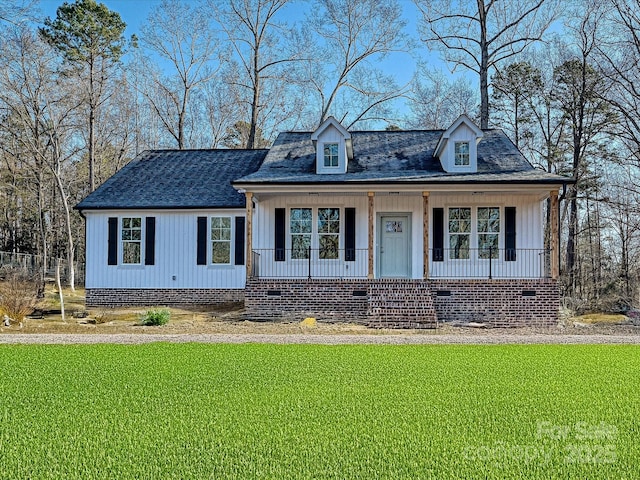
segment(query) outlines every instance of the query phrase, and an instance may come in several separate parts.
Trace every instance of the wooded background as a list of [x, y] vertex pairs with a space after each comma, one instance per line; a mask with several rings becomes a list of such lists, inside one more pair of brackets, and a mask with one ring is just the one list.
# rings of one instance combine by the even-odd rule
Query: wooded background
[[[36, 0], [4, 0], [0, 7], [0, 251], [32, 254], [44, 258], [64, 258], [70, 264], [84, 258], [84, 224], [73, 206], [143, 150], [162, 148], [258, 148], [268, 146], [280, 130], [312, 130], [330, 114], [350, 129], [446, 129], [459, 114], [467, 113], [484, 128], [502, 128], [534, 166], [575, 178], [577, 183], [563, 194], [561, 217], [563, 294], [567, 305], [576, 310], [622, 311], [639, 305], [640, 234], [638, 177], [640, 164], [640, 0], [563, 1], [559, 0], [480, 0], [473, 2], [450, 0], [415, 0], [411, 6], [418, 13], [417, 34], [408, 30], [404, 4], [394, 0], [165, 0], [156, 5], [137, 35], [126, 39], [120, 14], [93, 0], [61, 4], [53, 18], [40, 15]], [[383, 62], [399, 50], [418, 60], [411, 82], [400, 83], [398, 73], [409, 67]], [[444, 63], [426, 62], [428, 52], [437, 52]], [[291, 21], [292, 5], [302, 11], [301, 20]]]

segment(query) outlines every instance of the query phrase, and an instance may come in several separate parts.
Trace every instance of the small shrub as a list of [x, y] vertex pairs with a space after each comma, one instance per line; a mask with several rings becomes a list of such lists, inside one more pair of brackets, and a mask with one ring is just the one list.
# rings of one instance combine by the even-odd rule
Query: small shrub
[[140, 325], [147, 326], [157, 326], [166, 324], [170, 318], [170, 314], [169, 310], [165, 309], [160, 309], [156, 310], [149, 310], [142, 316], [140, 321]]
[[22, 270], [4, 267], [2, 270], [2, 280], [0, 280], [0, 310], [2, 314], [17, 322], [21, 322], [25, 316], [31, 314], [34, 310], [37, 299], [38, 289], [38, 284], [32, 277]]

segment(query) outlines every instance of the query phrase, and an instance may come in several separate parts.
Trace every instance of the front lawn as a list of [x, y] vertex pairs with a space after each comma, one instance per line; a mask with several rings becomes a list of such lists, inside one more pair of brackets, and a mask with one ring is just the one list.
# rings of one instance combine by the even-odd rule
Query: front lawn
[[634, 478], [640, 470], [640, 351], [637, 346], [539, 345], [463, 346], [374, 346], [150, 344], [146, 345], [0, 346], [0, 478], [115, 478], [274, 479], [301, 478], [423, 479], [472, 478]]

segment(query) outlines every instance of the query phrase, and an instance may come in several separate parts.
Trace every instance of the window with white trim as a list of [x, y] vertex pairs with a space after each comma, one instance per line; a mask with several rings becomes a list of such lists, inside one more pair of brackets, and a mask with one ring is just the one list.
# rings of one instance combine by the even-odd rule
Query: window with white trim
[[469, 250], [471, 242], [471, 208], [465, 207], [456, 207], [454, 208], [449, 208], [448, 228], [449, 232], [449, 259], [469, 259]]
[[339, 167], [339, 143], [325, 143], [323, 147], [324, 157], [324, 167]]
[[[501, 212], [499, 207], [452, 207], [448, 209], [449, 259], [464, 260], [471, 258], [471, 252], [478, 252], [473, 254], [473, 258], [484, 259], [498, 259], [500, 255]], [[476, 247], [471, 248], [472, 244]]]
[[455, 160], [454, 162], [455, 166], [470, 166], [470, 147], [469, 142], [455, 142], [454, 147], [454, 154]]
[[477, 222], [478, 252], [479, 258], [484, 259], [492, 258], [496, 259], [499, 255], [500, 212], [499, 207], [479, 207], [477, 210]]
[[318, 229], [319, 249], [319, 259], [339, 259], [339, 253], [340, 219], [340, 208], [318, 208], [318, 220], [317, 225]]
[[322, 260], [337, 260], [340, 256], [341, 213], [339, 207], [326, 207], [310, 208], [290, 208], [289, 232], [291, 241], [291, 259], [309, 259], [310, 249], [314, 251], [313, 257]]
[[142, 221], [141, 217], [123, 217], [121, 221], [122, 264], [141, 264], [142, 240]]
[[309, 259], [309, 249], [311, 245], [311, 239], [313, 226], [312, 217], [312, 208], [291, 208], [290, 213], [291, 256], [292, 259]]
[[211, 264], [231, 264], [231, 250], [232, 228], [231, 217], [227, 216], [216, 216], [211, 218]]

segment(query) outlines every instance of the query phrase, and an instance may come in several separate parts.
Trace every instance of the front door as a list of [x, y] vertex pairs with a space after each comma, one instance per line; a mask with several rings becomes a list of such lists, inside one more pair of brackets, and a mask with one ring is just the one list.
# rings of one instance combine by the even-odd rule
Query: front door
[[381, 278], [406, 278], [410, 277], [410, 260], [411, 256], [410, 239], [410, 224], [408, 215], [381, 215], [379, 227], [380, 236], [379, 249], [379, 272]]

